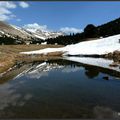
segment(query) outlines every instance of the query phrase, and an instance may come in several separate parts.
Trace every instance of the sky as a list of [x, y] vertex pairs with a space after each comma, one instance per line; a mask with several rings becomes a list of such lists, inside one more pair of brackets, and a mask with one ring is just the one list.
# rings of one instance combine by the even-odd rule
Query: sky
[[12, 2], [3, 1], [5, 2], [0, 2], [0, 20], [5, 21], [9, 22], [8, 23], [16, 25], [21, 27], [28, 28], [34, 27], [37, 28], [50, 31], [62, 31], [67, 33], [68, 32], [72, 32], [76, 33], [77, 32], [81, 32], [86, 26], [88, 24], [100, 25], [120, 17], [120, 3], [119, 1], [117, 2], [110, 1], [106, 2], [103, 1], [99, 2], [95, 1], [91, 2], [85, 2], [81, 1], [77, 2], [64, 2], [60, 1], [52, 2], [30, 1], [26, 2], [18, 2], [20, 1], [14, 2], [10, 1]]

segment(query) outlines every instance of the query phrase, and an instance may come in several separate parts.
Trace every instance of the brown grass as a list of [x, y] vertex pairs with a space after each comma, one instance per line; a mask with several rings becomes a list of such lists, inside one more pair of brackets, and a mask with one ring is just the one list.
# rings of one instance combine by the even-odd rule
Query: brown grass
[[55, 57], [55, 56], [57, 57], [62, 55], [62, 53], [61, 52], [57, 52], [49, 53], [45, 56], [43, 55], [23, 55], [19, 54], [19, 52], [23, 52], [27, 51], [38, 50], [46, 48], [54, 48], [63, 47], [59, 45], [1, 45], [0, 48], [0, 73], [4, 72], [5, 71], [11, 67], [15, 65], [16, 61], [22, 61], [29, 62], [42, 60]]

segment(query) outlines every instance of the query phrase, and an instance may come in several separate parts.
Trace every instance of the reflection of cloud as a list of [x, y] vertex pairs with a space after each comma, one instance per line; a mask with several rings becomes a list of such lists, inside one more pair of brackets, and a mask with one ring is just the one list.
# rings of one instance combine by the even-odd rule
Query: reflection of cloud
[[111, 108], [100, 106], [95, 106], [93, 111], [96, 118], [118, 118], [119, 117], [120, 118], [117, 112], [111, 109]]
[[20, 101], [18, 105], [19, 106], [23, 106], [26, 102], [28, 100], [32, 98], [32, 95], [28, 93], [29, 94], [27, 94], [23, 97], [23, 101]]
[[19, 83], [15, 84], [11, 84], [7, 83], [3, 85], [0, 86], [0, 110], [4, 110], [6, 108], [10, 106], [23, 106], [32, 96], [32, 95], [28, 93], [23, 96], [22, 94], [18, 93], [15, 92], [17, 91], [16, 88], [17, 90], [16, 85], [17, 85], [20, 83], [17, 81]]
[[7, 107], [10, 105], [8, 104], [16, 105], [16, 100], [20, 98], [20, 94], [14, 94], [15, 90], [10, 89], [12, 86], [10, 84], [7, 84], [0, 86], [0, 110], [2, 110]]
[[24, 97], [25, 100], [29, 100], [32, 96], [31, 94], [26, 94]]
[[67, 68], [69, 67], [65, 68], [62, 70], [62, 72], [66, 72], [67, 73], [79, 71], [81, 69], [79, 67], [71, 68]]
[[48, 76], [48, 72], [42, 71], [38, 72], [40, 71], [37, 70], [26, 74], [25, 76], [28, 78], [34, 78], [38, 79], [42, 77], [43, 76]]

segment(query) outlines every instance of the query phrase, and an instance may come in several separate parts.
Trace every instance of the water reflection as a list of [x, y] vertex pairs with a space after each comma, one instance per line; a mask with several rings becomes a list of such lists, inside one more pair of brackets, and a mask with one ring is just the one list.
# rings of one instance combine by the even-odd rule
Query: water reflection
[[93, 110], [93, 112], [96, 118], [100, 119], [101, 118], [119, 118], [119, 113], [115, 111], [108, 107], [100, 106], [95, 106]]
[[20, 84], [21, 86], [21, 82], [17, 81], [19, 82], [15, 84], [7, 83], [3, 85], [0, 85], [0, 110], [4, 110], [6, 108], [10, 106], [23, 106], [27, 101], [28, 100], [33, 96], [29, 93], [27, 93], [23, 96], [21, 93], [17, 92], [17, 88]]
[[85, 74], [88, 78], [92, 79], [98, 76], [99, 75], [99, 71], [95, 69], [94, 69], [91, 67], [85, 67], [85, 71], [86, 69]]
[[[45, 62], [40, 62], [34, 63], [25, 68], [22, 72], [18, 72], [19, 74], [15, 77], [10, 80], [0, 84], [0, 118], [39, 118], [119, 118], [118, 113], [120, 110], [120, 100], [119, 102], [120, 96], [120, 81], [115, 77], [120, 75], [115, 71], [88, 65], [76, 62], [73, 62], [66, 60], [59, 59], [61, 60], [49, 60]], [[102, 78], [107, 76], [109, 78], [109, 82]]]

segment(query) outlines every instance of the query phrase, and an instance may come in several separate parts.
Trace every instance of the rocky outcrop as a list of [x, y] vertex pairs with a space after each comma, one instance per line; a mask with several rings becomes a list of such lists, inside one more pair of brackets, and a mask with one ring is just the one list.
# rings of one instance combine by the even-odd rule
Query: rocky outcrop
[[120, 51], [117, 50], [115, 51], [112, 53], [112, 52], [105, 55], [105, 58], [112, 59], [114, 60], [114, 62], [120, 63]]
[[120, 51], [117, 50], [115, 51], [112, 53], [112, 52], [105, 55], [104, 57], [109, 59], [113, 59], [114, 62], [108, 66], [112, 67], [116, 67], [120, 66]]

